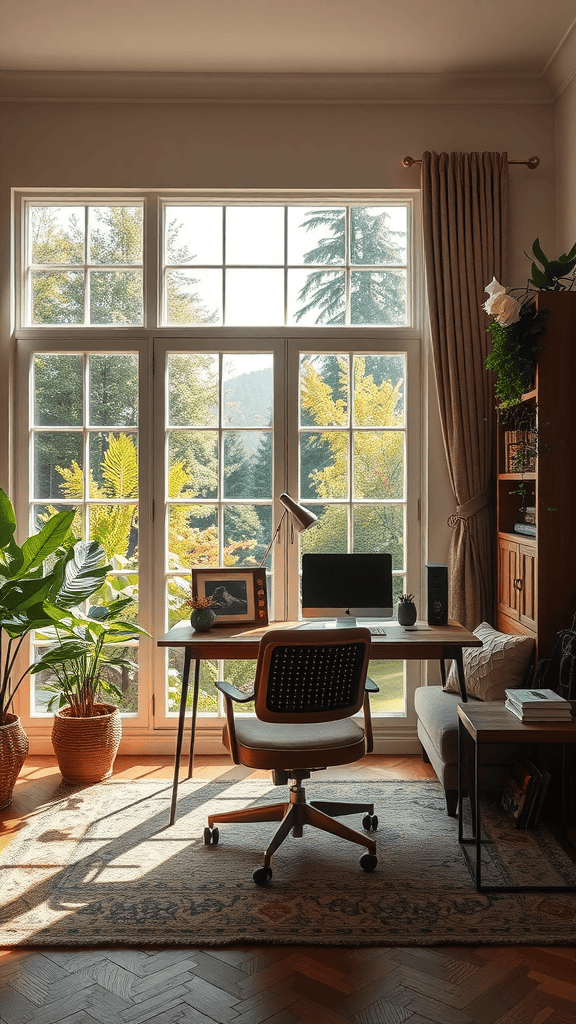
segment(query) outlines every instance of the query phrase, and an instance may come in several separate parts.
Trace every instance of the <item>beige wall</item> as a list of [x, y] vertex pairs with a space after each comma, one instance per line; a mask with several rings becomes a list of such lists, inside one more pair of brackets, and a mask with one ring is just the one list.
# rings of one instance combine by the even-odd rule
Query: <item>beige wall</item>
[[558, 100], [555, 107], [556, 141], [557, 211], [556, 218], [556, 255], [568, 251], [576, 240], [576, 78], [573, 78]]
[[[530, 268], [523, 254], [538, 235], [545, 250], [554, 246], [555, 182], [553, 107], [547, 104], [497, 103], [252, 104], [12, 102], [0, 108], [0, 211], [2, 348], [0, 370], [0, 433], [5, 443], [0, 446], [0, 484], [7, 486], [8, 474], [9, 395], [7, 365], [9, 343], [8, 286], [11, 187], [253, 188], [304, 189], [418, 188], [419, 168], [402, 169], [403, 156], [419, 157], [424, 150], [503, 150], [515, 159], [538, 155], [542, 162], [535, 172], [521, 166], [510, 168], [511, 285], [524, 285]], [[444, 561], [449, 537], [446, 519], [452, 509], [432, 385], [430, 391], [429, 439], [430, 447], [430, 532], [428, 558]], [[576, 200], [571, 196], [572, 223]]]

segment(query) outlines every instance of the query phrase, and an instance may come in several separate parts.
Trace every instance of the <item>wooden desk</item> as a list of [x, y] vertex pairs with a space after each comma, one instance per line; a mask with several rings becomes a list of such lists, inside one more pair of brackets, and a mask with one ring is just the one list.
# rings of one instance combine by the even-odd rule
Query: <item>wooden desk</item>
[[[523, 723], [504, 707], [504, 702], [477, 702], [458, 706], [458, 839], [477, 891], [503, 892], [520, 891], [540, 891], [544, 892], [575, 891], [576, 886], [560, 885], [482, 885], [481, 874], [481, 817], [479, 783], [480, 747], [482, 743], [525, 744], [559, 744], [561, 748], [562, 817], [564, 829], [566, 825], [566, 774], [567, 768], [566, 751], [567, 745], [576, 744], [576, 720], [561, 722], [547, 722], [539, 721]], [[464, 838], [462, 802], [465, 764], [468, 769], [468, 794], [473, 793], [472, 812], [472, 835]], [[468, 855], [467, 845], [475, 846], [475, 856], [473, 860]], [[472, 756], [467, 756], [470, 745], [474, 746]]]
[[[157, 641], [159, 647], [184, 648], [184, 662], [176, 750], [170, 825], [175, 821], [177, 793], [191, 660], [195, 663], [188, 779], [192, 777], [201, 659], [257, 659], [260, 639], [272, 629], [302, 628], [302, 621], [276, 621], [264, 627], [237, 628], [233, 627], [214, 627], [206, 633], [196, 633], [189, 624], [179, 623]], [[462, 699], [467, 702], [463, 668], [462, 649], [466, 647], [480, 647], [482, 643], [476, 636], [452, 620], [446, 627], [430, 626], [423, 622], [416, 623], [415, 627], [404, 628], [393, 620], [385, 624], [386, 635], [371, 637], [370, 660], [440, 660], [443, 680], [445, 676], [444, 663], [446, 659], [456, 660]]]

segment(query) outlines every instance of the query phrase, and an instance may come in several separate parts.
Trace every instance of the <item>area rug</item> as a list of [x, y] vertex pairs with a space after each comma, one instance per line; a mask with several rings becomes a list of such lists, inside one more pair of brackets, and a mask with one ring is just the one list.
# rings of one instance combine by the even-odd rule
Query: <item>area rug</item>
[[[32, 815], [0, 858], [1, 889], [0, 946], [211, 946], [237, 943], [406, 946], [448, 944], [494, 944], [571, 945], [576, 943], [576, 893], [476, 894], [457, 839], [457, 822], [445, 814], [443, 792], [437, 782], [333, 782], [316, 779], [308, 785], [308, 798], [374, 801], [378, 815], [378, 868], [367, 874], [358, 865], [363, 848], [307, 827], [299, 840], [289, 836], [273, 859], [273, 879], [267, 887], [256, 887], [251, 876], [275, 827], [273, 823], [220, 825], [220, 844], [204, 846], [203, 833], [208, 812], [283, 799], [283, 790], [266, 781], [232, 780], [220, 782], [193, 780], [180, 783], [177, 823], [168, 828], [171, 785], [155, 781], [113, 781], [85, 788], [62, 785], [55, 798]], [[493, 842], [484, 846], [484, 882], [517, 883], [536, 877], [540, 885], [576, 880], [576, 868], [544, 827], [532, 832], [517, 830], [495, 813], [485, 819]], [[360, 828], [359, 817], [343, 819]]]

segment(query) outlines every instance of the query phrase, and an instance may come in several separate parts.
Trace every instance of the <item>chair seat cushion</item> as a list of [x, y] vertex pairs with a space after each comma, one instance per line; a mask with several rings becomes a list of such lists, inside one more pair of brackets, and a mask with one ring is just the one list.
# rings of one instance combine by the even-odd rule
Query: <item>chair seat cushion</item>
[[[235, 724], [237, 744], [241, 755], [241, 763], [254, 767], [287, 769], [292, 768], [314, 768], [349, 763], [361, 759], [365, 752], [365, 741], [363, 729], [353, 719], [348, 719], [325, 723], [284, 724], [264, 723], [253, 717], [243, 719], [236, 715]], [[223, 733], [224, 744], [229, 747], [226, 726]]]

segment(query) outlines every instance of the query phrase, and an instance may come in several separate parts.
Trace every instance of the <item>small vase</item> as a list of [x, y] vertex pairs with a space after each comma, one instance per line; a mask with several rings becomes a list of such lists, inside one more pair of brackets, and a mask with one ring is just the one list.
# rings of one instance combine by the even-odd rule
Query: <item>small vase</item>
[[216, 619], [216, 615], [212, 608], [208, 607], [209, 608], [193, 609], [190, 618], [191, 624], [195, 631], [202, 632], [208, 631], [211, 627]]
[[398, 623], [404, 626], [411, 626], [416, 622], [417, 616], [417, 610], [415, 604], [412, 602], [399, 602], [398, 605], [397, 615]]

